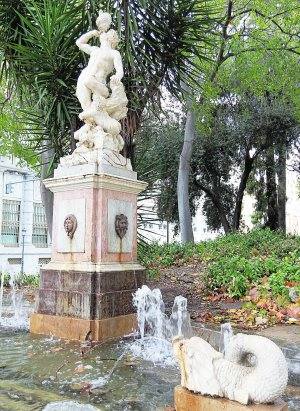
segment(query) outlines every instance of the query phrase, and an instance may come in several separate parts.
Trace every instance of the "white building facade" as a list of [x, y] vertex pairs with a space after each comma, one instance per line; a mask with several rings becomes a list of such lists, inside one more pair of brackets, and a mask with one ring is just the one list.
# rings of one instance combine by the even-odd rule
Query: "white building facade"
[[0, 270], [3, 271], [18, 273], [23, 272], [27, 274], [37, 274], [41, 266], [50, 261], [51, 249], [50, 239], [47, 228], [44, 210], [41, 199], [40, 190], [40, 182], [30, 169], [21, 166], [18, 160], [12, 157], [0, 156], [0, 225], [1, 229], [0, 244]]

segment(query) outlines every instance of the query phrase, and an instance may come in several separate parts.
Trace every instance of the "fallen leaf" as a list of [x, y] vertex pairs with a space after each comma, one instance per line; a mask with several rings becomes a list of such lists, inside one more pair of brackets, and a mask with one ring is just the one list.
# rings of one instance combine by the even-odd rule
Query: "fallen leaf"
[[85, 367], [81, 364], [77, 366], [74, 371], [76, 373], [83, 373], [85, 371]]
[[251, 301], [257, 301], [259, 297], [259, 293], [257, 287], [253, 287], [249, 292], [249, 296]]
[[300, 307], [296, 306], [291, 306], [293, 307], [289, 306], [287, 310], [287, 314], [288, 316], [293, 318], [298, 319], [300, 320]]
[[56, 347], [49, 350], [52, 352], [57, 352], [62, 350], [64, 348], [60, 347]]
[[291, 319], [290, 317], [287, 321], [288, 324], [299, 324], [300, 322], [300, 320], [296, 319], [291, 317]]
[[268, 322], [269, 321], [265, 318], [259, 316], [255, 318], [255, 321], [256, 325], [266, 325]]

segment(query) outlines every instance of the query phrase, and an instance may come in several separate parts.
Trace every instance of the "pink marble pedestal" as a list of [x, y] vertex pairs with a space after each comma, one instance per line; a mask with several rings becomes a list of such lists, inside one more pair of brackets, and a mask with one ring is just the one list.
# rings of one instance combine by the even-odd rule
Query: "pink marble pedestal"
[[[32, 333], [51, 335], [74, 340], [103, 340], [124, 335], [132, 331], [135, 326], [135, 317], [132, 302], [132, 293], [145, 282], [145, 270], [137, 261], [136, 235], [137, 231], [137, 194], [146, 188], [146, 183], [136, 180], [135, 173], [127, 170], [119, 171], [115, 175], [98, 172], [91, 172], [91, 164], [57, 172], [54, 178], [45, 181], [46, 186], [54, 193], [54, 205], [51, 262], [41, 270], [41, 282], [37, 297], [35, 313], [31, 316], [30, 329]], [[127, 217], [128, 227], [124, 237], [120, 238], [115, 227], [116, 217], [122, 215]], [[76, 220], [76, 229], [72, 237], [65, 229], [65, 220], [69, 216]]]

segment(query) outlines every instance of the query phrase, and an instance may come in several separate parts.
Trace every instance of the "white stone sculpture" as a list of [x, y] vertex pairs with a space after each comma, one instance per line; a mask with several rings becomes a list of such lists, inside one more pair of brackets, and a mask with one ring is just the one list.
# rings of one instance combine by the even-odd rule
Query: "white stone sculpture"
[[271, 403], [283, 394], [287, 384], [288, 376], [288, 367], [283, 353], [275, 343], [264, 337], [254, 335], [236, 334], [229, 343], [225, 355], [217, 351], [208, 343], [199, 337], [193, 337], [189, 339], [183, 339], [176, 337], [173, 342], [174, 351], [179, 363], [181, 371], [181, 385], [191, 391], [205, 395], [224, 397], [245, 404], [252, 403]]
[[[77, 46], [84, 52], [90, 56], [88, 64], [82, 71], [77, 82], [76, 95], [81, 105], [83, 111], [79, 114], [79, 118], [85, 123], [80, 129], [75, 132], [74, 136], [77, 141], [76, 148], [72, 154], [61, 159], [61, 165], [73, 165], [89, 163], [104, 163], [116, 167], [123, 167], [132, 170], [130, 161], [119, 154], [125, 144], [120, 134], [121, 128], [120, 120], [126, 117], [127, 111], [127, 99], [122, 80], [124, 74], [121, 55], [116, 49], [119, 40], [117, 32], [109, 28], [112, 22], [111, 15], [100, 11], [96, 23], [98, 30], [92, 30], [82, 35], [76, 42]], [[100, 47], [88, 44], [89, 40], [95, 37], [100, 39]], [[115, 74], [111, 75], [114, 70]]]

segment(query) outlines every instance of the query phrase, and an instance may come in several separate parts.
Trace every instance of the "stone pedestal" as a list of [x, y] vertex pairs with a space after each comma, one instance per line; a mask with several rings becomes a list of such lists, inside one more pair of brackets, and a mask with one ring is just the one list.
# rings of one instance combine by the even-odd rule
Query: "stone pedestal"
[[[110, 167], [109, 171], [91, 164], [77, 166], [61, 167], [55, 172], [54, 178], [46, 180], [45, 184], [54, 194], [54, 202], [51, 262], [41, 270], [41, 282], [37, 297], [35, 313], [31, 316], [30, 329], [32, 333], [51, 335], [74, 340], [103, 340], [121, 336], [131, 332], [135, 327], [135, 318], [131, 295], [145, 282], [145, 271], [137, 262], [136, 235], [137, 230], [136, 213], [136, 197], [146, 186], [145, 182], [136, 181], [136, 173], [126, 169]], [[121, 216], [121, 230], [116, 222], [117, 216]], [[126, 231], [126, 218], [128, 227]]]
[[175, 410], [178, 411], [288, 411], [287, 404], [280, 400], [277, 404], [257, 404], [243, 405], [237, 402], [222, 398], [215, 398], [198, 394], [193, 393], [189, 391], [181, 386], [176, 386], [174, 392], [174, 396]]

